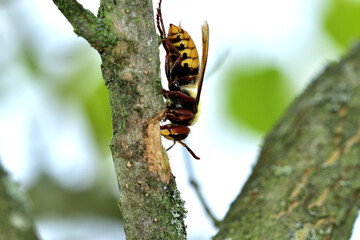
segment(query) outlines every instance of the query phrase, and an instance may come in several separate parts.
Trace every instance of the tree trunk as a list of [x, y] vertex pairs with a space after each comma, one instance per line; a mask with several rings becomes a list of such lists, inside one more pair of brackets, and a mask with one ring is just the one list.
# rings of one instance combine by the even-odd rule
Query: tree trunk
[[340, 62], [329, 66], [306, 90], [292, 105], [265, 140], [258, 161], [242, 191], [233, 203], [221, 225], [218, 233], [214, 239], [252, 239], [349, 239], [356, 216], [360, 206], [360, 176], [359, 172], [360, 164], [360, 45], [357, 45], [349, 55]]
[[102, 71], [104, 80], [109, 92], [113, 131], [113, 137], [110, 145], [120, 192], [120, 198], [119, 205], [125, 221], [125, 230], [127, 239], [186, 239], [184, 220], [185, 214], [184, 203], [178, 191], [171, 171], [166, 153], [161, 144], [159, 123], [165, 106], [160, 92], [161, 86], [159, 66], [159, 43], [154, 24], [153, 6], [151, 0], [102, 0], [97, 17], [74, 0], [53, 0], [63, 14], [73, 26], [75, 33], [85, 38], [100, 54], [102, 61]]
[[31, 216], [30, 211], [29, 200], [24, 192], [21, 191], [18, 185], [11, 180], [0, 164], [0, 211], [1, 215], [0, 220], [0, 239], [13, 240], [34, 240], [38, 239], [34, 225], [34, 222]]

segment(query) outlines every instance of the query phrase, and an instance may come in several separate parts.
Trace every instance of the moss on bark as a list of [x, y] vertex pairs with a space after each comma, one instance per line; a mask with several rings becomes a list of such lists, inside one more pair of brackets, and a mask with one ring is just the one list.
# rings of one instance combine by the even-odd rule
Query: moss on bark
[[97, 18], [75, 1], [67, 0], [53, 0], [74, 27], [76, 33], [86, 39], [100, 54], [102, 61], [101, 69], [105, 83], [109, 91], [110, 105], [112, 118], [113, 136], [110, 146], [112, 152], [120, 193], [119, 205], [125, 222], [125, 230], [127, 239], [186, 239], [186, 234], [184, 219], [186, 211], [170, 169], [167, 156], [161, 144], [159, 123], [164, 109], [164, 103], [160, 91], [161, 87], [159, 65], [158, 37], [155, 30], [152, 2], [148, 0], [101, 0]]
[[265, 140], [259, 159], [241, 193], [234, 202], [221, 225], [220, 230], [214, 239], [349, 239], [352, 227], [360, 207], [360, 92], [360, 44], [347, 57], [340, 62], [329, 66], [304, 92], [291, 106], [285, 115], [279, 122]]

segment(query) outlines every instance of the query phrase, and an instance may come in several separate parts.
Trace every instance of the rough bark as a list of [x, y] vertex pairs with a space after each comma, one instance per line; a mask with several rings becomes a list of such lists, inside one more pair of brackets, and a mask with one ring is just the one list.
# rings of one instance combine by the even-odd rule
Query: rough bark
[[359, 172], [360, 164], [360, 44], [342, 61], [330, 65], [294, 102], [266, 139], [257, 163], [251, 175], [237, 199], [233, 202], [214, 239], [330, 239], [349, 239], [353, 225], [360, 206], [360, 176]]
[[159, 124], [164, 108], [164, 104], [160, 91], [161, 87], [158, 51], [159, 43], [154, 24], [153, 6], [151, 0], [102, 0], [97, 17], [83, 7], [74, 0], [53, 0], [60, 10], [73, 26], [75, 33], [85, 38], [100, 54], [102, 61], [102, 71], [104, 80], [109, 92], [113, 131], [113, 137], [110, 145], [120, 192], [120, 198], [119, 205], [124, 218], [127, 239], [186, 239], [186, 234], [184, 222], [185, 213], [184, 204], [179, 194], [169, 165], [167, 156], [161, 144]]
[[21, 191], [19, 185], [12, 181], [7, 174], [0, 164], [0, 211], [1, 215], [0, 220], [0, 239], [15, 240], [34, 240], [39, 239], [37, 236], [33, 220], [31, 216], [30, 209], [30, 202], [25, 193]]

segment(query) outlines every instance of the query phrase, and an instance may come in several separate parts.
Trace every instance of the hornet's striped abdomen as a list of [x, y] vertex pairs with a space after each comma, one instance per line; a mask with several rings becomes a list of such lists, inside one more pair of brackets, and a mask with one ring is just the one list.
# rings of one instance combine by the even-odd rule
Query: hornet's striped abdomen
[[177, 26], [170, 24], [167, 38], [180, 52], [183, 58], [181, 62], [178, 67], [173, 67], [175, 63], [179, 56], [179, 54], [172, 51], [169, 52], [170, 57], [169, 62], [169, 69], [174, 69], [167, 73], [170, 82], [173, 81], [177, 81], [181, 85], [196, 84], [196, 80], [198, 79], [199, 69], [199, 56], [194, 42], [187, 32], [180, 27], [182, 26]]

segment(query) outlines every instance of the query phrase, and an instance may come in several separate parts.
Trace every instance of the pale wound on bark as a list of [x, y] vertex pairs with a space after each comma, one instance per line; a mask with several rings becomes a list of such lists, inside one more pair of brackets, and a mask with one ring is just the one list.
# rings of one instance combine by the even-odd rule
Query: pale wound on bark
[[161, 140], [159, 121], [162, 119], [164, 111], [162, 113], [152, 119], [151, 120], [146, 128], [146, 132], [144, 141], [146, 147], [145, 151], [147, 156], [147, 163], [149, 171], [156, 175], [158, 179], [167, 184], [169, 183], [170, 178], [172, 174], [168, 159], [166, 156], [166, 153], [162, 145]]

